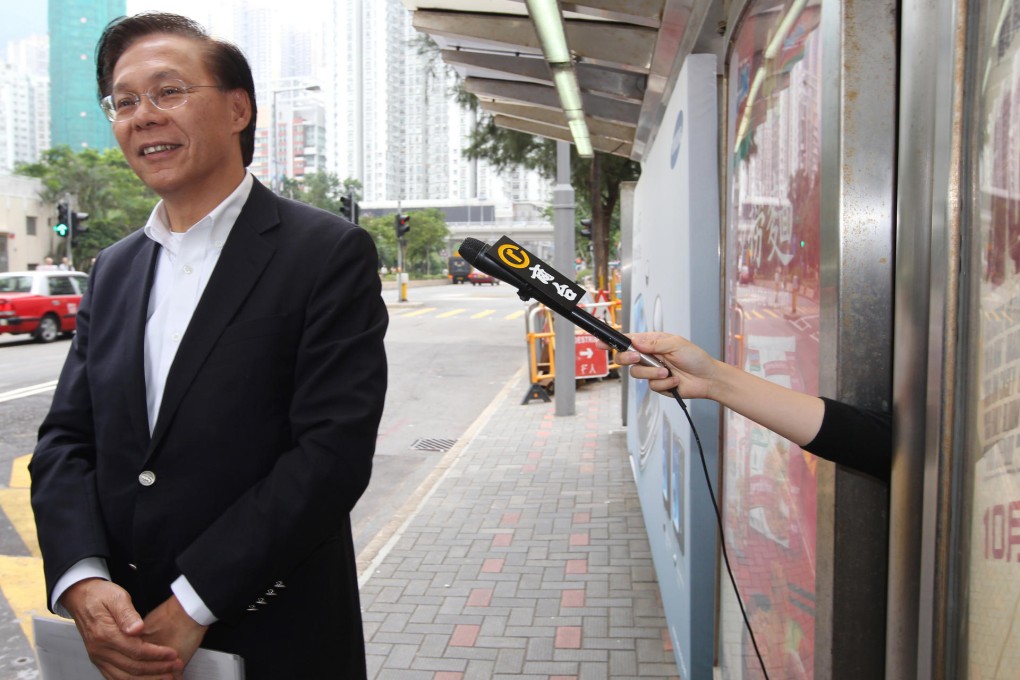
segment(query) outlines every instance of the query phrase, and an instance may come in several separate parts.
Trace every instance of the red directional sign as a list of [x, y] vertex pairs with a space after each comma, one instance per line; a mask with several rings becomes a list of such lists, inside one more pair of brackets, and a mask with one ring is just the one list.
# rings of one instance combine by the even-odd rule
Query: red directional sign
[[578, 379], [604, 377], [609, 373], [608, 351], [600, 349], [596, 346], [596, 338], [589, 334], [584, 333], [575, 335], [575, 377]]

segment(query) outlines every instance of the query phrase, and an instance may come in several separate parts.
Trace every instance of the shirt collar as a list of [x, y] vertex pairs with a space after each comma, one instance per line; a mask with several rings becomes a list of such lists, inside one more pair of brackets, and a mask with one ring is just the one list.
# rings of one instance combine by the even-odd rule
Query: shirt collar
[[[211, 247], [222, 247], [248, 198], [254, 181], [251, 173], [246, 171], [244, 177], [236, 189], [207, 215], [189, 228], [184, 234], [204, 235]], [[182, 239], [172, 239], [164, 203], [161, 199], [153, 209], [144, 228], [144, 233], [172, 254], [176, 254]]]

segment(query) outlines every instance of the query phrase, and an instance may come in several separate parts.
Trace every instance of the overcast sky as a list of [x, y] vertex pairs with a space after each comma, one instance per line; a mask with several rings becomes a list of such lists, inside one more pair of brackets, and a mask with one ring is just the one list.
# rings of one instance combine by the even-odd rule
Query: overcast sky
[[36, 34], [47, 34], [47, 2], [39, 2], [6, 0], [0, 4], [0, 60], [6, 60], [6, 45], [8, 41], [20, 39]]
[[[0, 60], [6, 59], [6, 46], [8, 41], [21, 39], [36, 34], [46, 34], [48, 30], [47, 2], [43, 0], [0, 0]], [[185, 14], [194, 13], [201, 7], [211, 1], [222, 3], [222, 0], [127, 0], [127, 12], [131, 14], [150, 9], [169, 11]]]
[[[6, 59], [6, 45], [8, 41], [21, 39], [36, 34], [46, 34], [48, 30], [47, 2], [43, 0], [0, 0], [0, 60]], [[279, 0], [127, 0], [127, 13], [132, 14], [146, 10], [157, 10], [170, 11], [198, 18], [205, 16], [211, 1], [218, 7], [237, 4], [250, 6], [275, 2]], [[323, 8], [338, 0], [288, 0], [287, 5], [291, 14], [296, 15], [307, 13]]]

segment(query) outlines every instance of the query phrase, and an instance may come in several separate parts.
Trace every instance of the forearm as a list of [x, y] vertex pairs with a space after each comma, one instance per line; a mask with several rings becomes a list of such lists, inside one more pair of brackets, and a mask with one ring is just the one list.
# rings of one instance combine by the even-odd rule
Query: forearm
[[819, 431], [825, 411], [824, 402], [817, 397], [787, 388], [717, 360], [708, 397], [799, 445], [808, 444]]
[[156, 645], [168, 647], [176, 651], [182, 663], [186, 665], [200, 646], [208, 627], [197, 622], [184, 610], [176, 596], [171, 596], [146, 616], [144, 621], [145, 631], [143, 637], [145, 641]]

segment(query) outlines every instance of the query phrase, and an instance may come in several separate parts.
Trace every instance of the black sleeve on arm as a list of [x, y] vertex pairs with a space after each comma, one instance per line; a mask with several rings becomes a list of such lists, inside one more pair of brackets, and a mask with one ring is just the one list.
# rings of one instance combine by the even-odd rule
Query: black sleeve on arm
[[819, 431], [811, 442], [802, 447], [806, 451], [825, 459], [886, 481], [890, 478], [892, 443], [891, 414], [885, 412], [862, 409], [837, 401], [822, 397], [825, 407], [824, 417]]

